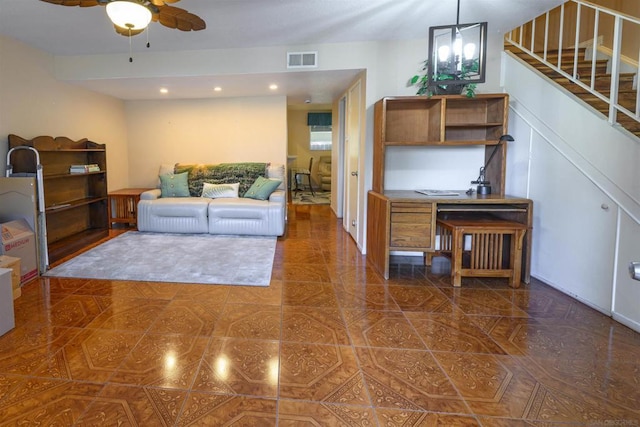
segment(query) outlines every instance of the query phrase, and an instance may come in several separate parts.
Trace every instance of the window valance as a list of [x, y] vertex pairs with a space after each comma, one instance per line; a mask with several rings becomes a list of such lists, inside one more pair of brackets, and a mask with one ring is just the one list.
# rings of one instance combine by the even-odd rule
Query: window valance
[[331, 126], [332, 122], [332, 112], [308, 112], [308, 126]]

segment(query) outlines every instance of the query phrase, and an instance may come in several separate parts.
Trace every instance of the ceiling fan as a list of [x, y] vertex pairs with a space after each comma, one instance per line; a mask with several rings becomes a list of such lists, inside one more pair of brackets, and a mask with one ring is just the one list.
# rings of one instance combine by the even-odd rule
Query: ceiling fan
[[[48, 3], [65, 6], [72, 6], [89, 7], [101, 5], [107, 7], [107, 13], [114, 24], [115, 31], [119, 34], [126, 36], [132, 36], [142, 33], [152, 19], [166, 27], [183, 31], [198, 31], [206, 28], [206, 24], [202, 18], [183, 9], [167, 4], [176, 3], [181, 0], [40, 0]], [[141, 14], [141, 20], [136, 20], [137, 13]]]

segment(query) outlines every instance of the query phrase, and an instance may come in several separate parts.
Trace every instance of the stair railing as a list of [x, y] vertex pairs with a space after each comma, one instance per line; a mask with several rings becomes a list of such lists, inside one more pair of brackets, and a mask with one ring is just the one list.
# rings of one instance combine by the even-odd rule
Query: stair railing
[[[640, 123], [640, 86], [636, 83], [640, 72], [640, 50], [638, 43], [640, 32], [640, 19], [582, 0], [570, 0], [565, 3], [526, 23], [506, 34], [505, 40], [538, 60], [575, 84], [590, 92], [594, 96], [609, 105], [608, 120], [611, 125], [616, 124], [618, 111]], [[635, 92], [635, 107], [633, 111], [619, 103], [620, 74], [623, 69], [627, 72], [635, 73], [633, 85]], [[596, 90], [596, 68], [598, 59], [603, 56], [609, 59], [608, 66], [611, 76], [611, 82], [608, 95]], [[584, 47], [591, 51], [591, 72], [588, 84], [581, 78], [577, 65]], [[573, 52], [573, 66], [570, 73], [566, 71], [568, 67], [563, 67], [563, 51]], [[607, 36], [609, 47], [603, 41], [602, 28], [613, 26], [612, 30]], [[623, 46], [632, 46], [635, 58], [622, 54]], [[557, 63], [549, 61], [550, 52], [557, 53]], [[593, 20], [591, 31], [588, 22]], [[542, 32], [536, 27], [543, 26]]]

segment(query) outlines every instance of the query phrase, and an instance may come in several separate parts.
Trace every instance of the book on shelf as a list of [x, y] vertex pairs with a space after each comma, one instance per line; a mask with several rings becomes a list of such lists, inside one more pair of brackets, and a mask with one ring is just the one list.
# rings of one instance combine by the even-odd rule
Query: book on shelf
[[459, 196], [461, 192], [448, 190], [432, 190], [428, 189], [426, 190], [414, 190], [418, 193], [423, 194], [429, 196]]
[[87, 164], [85, 165], [71, 165], [70, 168], [70, 173], [72, 174], [77, 173], [79, 174], [93, 172], [100, 172], [100, 168], [98, 164]]

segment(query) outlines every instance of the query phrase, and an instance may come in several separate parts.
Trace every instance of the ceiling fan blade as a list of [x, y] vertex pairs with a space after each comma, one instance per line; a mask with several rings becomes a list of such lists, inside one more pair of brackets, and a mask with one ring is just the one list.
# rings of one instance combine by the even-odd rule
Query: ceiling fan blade
[[98, 0], [41, 0], [41, 1], [53, 4], [65, 6], [71, 6], [90, 7], [99, 5]]
[[[206, 24], [202, 18], [183, 9], [168, 5], [167, 3], [176, 3], [181, 0], [148, 0], [147, 7], [151, 9], [153, 14], [152, 20], [158, 22], [167, 27], [178, 29], [182, 31], [198, 31], [206, 28]], [[53, 4], [65, 6], [72, 6], [89, 7], [108, 4], [110, 0], [41, 0], [41, 1]], [[129, 30], [114, 26], [117, 33], [125, 36], [129, 36]], [[139, 34], [144, 30], [133, 30], [131, 36]], [[157, 7], [158, 13], [153, 13]]]
[[159, 6], [159, 13], [153, 16], [153, 20], [159, 22], [163, 25], [169, 28], [176, 28], [182, 31], [198, 31], [206, 28], [206, 24], [202, 18], [183, 9], [171, 6], [166, 5], [162, 6]]
[[166, 4], [176, 3], [181, 0], [149, 0], [150, 2], [156, 6], [163, 6]]

